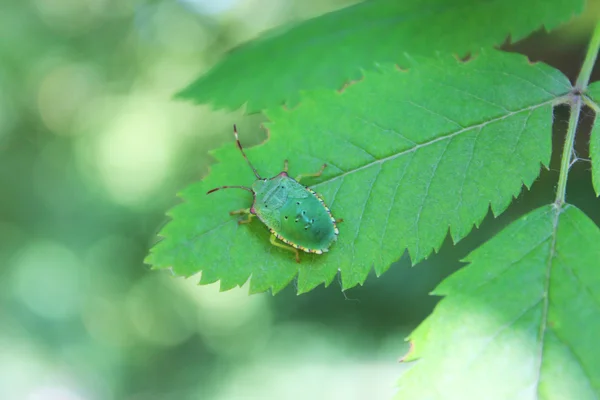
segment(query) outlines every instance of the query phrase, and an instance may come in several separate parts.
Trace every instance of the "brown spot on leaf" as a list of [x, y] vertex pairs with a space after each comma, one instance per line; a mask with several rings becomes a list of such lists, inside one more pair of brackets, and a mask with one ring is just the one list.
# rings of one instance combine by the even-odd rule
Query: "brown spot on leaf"
[[338, 93], [342, 93], [349, 87], [357, 83], [362, 81], [364, 78], [365, 77], [361, 77], [361, 78], [357, 80], [353, 80], [345, 83], [343, 85], [339, 90], [338, 88]]
[[412, 353], [414, 353], [414, 344], [411, 340], [411, 342], [409, 342], [409, 349], [407, 353], [404, 356], [400, 357], [398, 361], [399, 363], [404, 362], [409, 358], [410, 358]]

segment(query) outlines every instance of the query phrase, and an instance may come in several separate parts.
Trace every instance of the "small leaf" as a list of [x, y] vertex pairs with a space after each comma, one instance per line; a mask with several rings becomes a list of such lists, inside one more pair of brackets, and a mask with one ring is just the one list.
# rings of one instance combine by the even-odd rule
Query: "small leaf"
[[590, 146], [590, 156], [592, 163], [592, 180], [595, 191], [597, 196], [600, 196], [600, 116], [596, 115], [595, 118], [591, 133]]
[[530, 399], [597, 399], [600, 395], [600, 348], [597, 343], [600, 335], [600, 230], [580, 209], [568, 205], [560, 211], [553, 206], [542, 207], [519, 219], [467, 257], [469, 265], [448, 278], [433, 293], [444, 296], [430, 317], [410, 335], [413, 347], [410, 360], [418, 359], [413, 367], [400, 378], [400, 389], [397, 399]]
[[208, 72], [180, 93], [180, 97], [190, 99], [200, 103], [212, 102], [216, 107], [237, 108], [247, 102], [247, 112], [253, 112], [284, 103], [292, 106], [291, 97], [295, 99], [300, 91], [322, 88], [337, 89], [347, 81], [359, 79], [364, 69], [371, 69], [375, 63], [398, 63], [404, 67], [410, 64], [406, 54], [431, 56], [436, 52], [456, 53], [462, 56], [471, 51], [500, 44], [510, 35], [513, 41], [520, 40], [542, 26], [551, 29], [567, 21], [572, 15], [583, 12], [584, 0], [504, 0], [500, 1], [478, 0], [416, 0], [410, 1], [380, 0], [363, 2], [301, 23], [292, 27], [280, 28], [242, 46], [232, 52]]
[[306, 94], [300, 106], [290, 112], [280, 108], [269, 111], [270, 140], [264, 145], [247, 150], [248, 156], [262, 175], [273, 176], [281, 171], [284, 159], [289, 158], [291, 175], [317, 171], [324, 162], [329, 166], [319, 181], [306, 181], [322, 195], [336, 218], [343, 218], [338, 241], [325, 255], [302, 254], [302, 264], [296, 264], [292, 253], [270, 246], [268, 230], [259, 221], [240, 227], [228, 211], [251, 206], [252, 196], [246, 192], [229, 190], [205, 196], [206, 191], [220, 185], [250, 185], [255, 178], [234, 145], [228, 145], [214, 154], [219, 161], [205, 180], [188, 188], [181, 196], [187, 201], [171, 211], [172, 220], [160, 234], [166, 238], [154, 248], [147, 261], [157, 267], [172, 267], [177, 274], [188, 276], [202, 270], [202, 284], [220, 280], [223, 290], [241, 285], [251, 276], [250, 291], [280, 290], [298, 274], [298, 292], [305, 292], [322, 283], [329, 284], [340, 270], [344, 289], [363, 283], [372, 267], [380, 275], [408, 249], [414, 264], [440, 247], [450, 227], [455, 242], [463, 237], [484, 218], [490, 205], [496, 215], [505, 210], [513, 197], [519, 195], [523, 183], [529, 187], [539, 174], [541, 164], [548, 165], [551, 153], [552, 106], [557, 97], [569, 92], [571, 86], [563, 74], [544, 64], [531, 64], [521, 55], [489, 51], [465, 64], [450, 57], [414, 64], [407, 73], [391, 66], [366, 74], [365, 79], [341, 92], [319, 91]]
[[[596, 113], [594, 123], [592, 129], [590, 141], [590, 157], [592, 161], [592, 182], [597, 196], [600, 196], [600, 116]], [[600, 108], [600, 82], [594, 82], [589, 87], [587, 92]]]
[[596, 82], [591, 83], [586, 90], [586, 93], [590, 95], [596, 102], [600, 102], [600, 81], [596, 81]]

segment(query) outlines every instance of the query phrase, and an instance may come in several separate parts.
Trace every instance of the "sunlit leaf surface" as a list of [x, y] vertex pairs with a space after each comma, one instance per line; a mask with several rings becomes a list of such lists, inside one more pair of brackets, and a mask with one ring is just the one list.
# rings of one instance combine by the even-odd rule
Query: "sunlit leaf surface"
[[580, 400], [597, 399], [600, 395], [600, 348], [597, 344], [600, 330], [600, 230], [582, 211], [568, 204], [560, 213], [554, 206], [542, 207], [521, 218], [467, 257], [470, 264], [444, 281], [433, 293], [444, 297], [429, 318], [411, 334], [413, 349], [407, 359], [415, 360], [415, 365], [401, 377], [397, 399], [520, 399], [525, 400], [576, 399]]
[[[594, 188], [597, 196], [600, 196], [600, 117], [596, 114], [594, 123], [591, 134], [590, 143], [590, 157], [592, 161], [592, 179]], [[600, 108], [600, 82], [593, 82], [588, 89], [588, 93], [599, 106]]]
[[216, 107], [237, 108], [247, 102], [247, 112], [253, 112], [284, 103], [294, 105], [300, 91], [321, 88], [335, 89], [341, 87], [343, 83], [361, 77], [363, 69], [371, 69], [375, 63], [397, 63], [403, 67], [411, 64], [406, 55], [432, 55], [436, 52], [463, 54], [503, 43], [509, 37], [513, 42], [521, 39], [542, 26], [551, 29], [567, 21], [575, 14], [583, 11], [584, 0], [504, 0], [500, 1], [478, 0], [419, 0], [415, 1], [379, 0], [363, 2], [301, 23], [295, 26], [271, 32], [234, 50], [204, 75], [178, 95], [200, 103], [212, 102]]
[[251, 206], [251, 193], [231, 190], [206, 195], [207, 190], [220, 185], [250, 185], [255, 178], [234, 145], [228, 145], [214, 153], [218, 162], [205, 180], [189, 187], [181, 194], [185, 202], [168, 213], [173, 219], [160, 234], [166, 238], [153, 249], [147, 261], [157, 267], [172, 267], [177, 274], [189, 276], [201, 270], [203, 284], [220, 280], [223, 290], [241, 285], [251, 277], [251, 291], [280, 290], [298, 274], [298, 292], [305, 292], [322, 283], [329, 284], [340, 270], [344, 289], [363, 282], [372, 267], [380, 275], [408, 249], [413, 263], [419, 262], [440, 246], [449, 229], [455, 241], [463, 237], [484, 218], [490, 207], [496, 215], [501, 213], [520, 192], [523, 184], [529, 187], [538, 175], [541, 164], [548, 165], [551, 152], [552, 103], [571, 88], [568, 80], [559, 72], [541, 63], [532, 64], [521, 55], [489, 51], [464, 64], [450, 57], [428, 62], [414, 61], [407, 72], [391, 66], [366, 74], [364, 80], [348, 87], [343, 92], [319, 91], [306, 94], [298, 108], [290, 111], [279, 108], [268, 111], [270, 138], [266, 144], [248, 150], [248, 155], [262, 175], [274, 177], [281, 169], [285, 158], [290, 160], [291, 175], [317, 171], [323, 163], [329, 164], [323, 176], [308, 183], [323, 196], [337, 218], [343, 218], [339, 239], [325, 255], [302, 254], [302, 264], [296, 264], [292, 253], [270, 246], [268, 231], [259, 221], [240, 227], [228, 211]]

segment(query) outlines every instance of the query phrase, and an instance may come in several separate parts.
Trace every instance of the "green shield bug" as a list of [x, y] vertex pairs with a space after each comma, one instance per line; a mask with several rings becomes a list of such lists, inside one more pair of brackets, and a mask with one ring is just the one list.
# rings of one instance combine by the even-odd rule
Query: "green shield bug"
[[327, 165], [325, 163], [318, 173], [298, 175], [295, 179], [288, 175], [288, 163], [285, 159], [283, 171], [271, 178], [262, 178], [246, 156], [238, 137], [236, 126], [234, 124], [234, 134], [237, 146], [257, 179], [251, 187], [241, 186], [223, 186], [212, 189], [207, 194], [223, 189], [233, 188], [246, 190], [253, 194], [253, 202], [250, 208], [232, 211], [230, 215], [242, 214], [248, 217], [237, 222], [241, 224], [249, 223], [255, 215], [271, 232], [270, 243], [276, 246], [295, 252], [297, 262], [301, 262], [298, 249], [308, 253], [321, 254], [327, 252], [332, 244], [336, 241], [339, 231], [336, 224], [343, 221], [335, 219], [321, 197], [311, 189], [298, 183], [303, 177], [319, 177]]

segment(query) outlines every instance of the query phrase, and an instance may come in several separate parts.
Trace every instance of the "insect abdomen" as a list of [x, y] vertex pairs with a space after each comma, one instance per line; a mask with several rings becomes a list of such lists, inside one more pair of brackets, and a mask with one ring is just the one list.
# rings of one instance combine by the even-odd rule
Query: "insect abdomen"
[[296, 245], [301, 249], [305, 251], [326, 251], [335, 240], [337, 235], [335, 225], [329, 212], [318, 198], [312, 195], [305, 198], [300, 199], [289, 197], [280, 209], [280, 229], [276, 234], [283, 240]]

